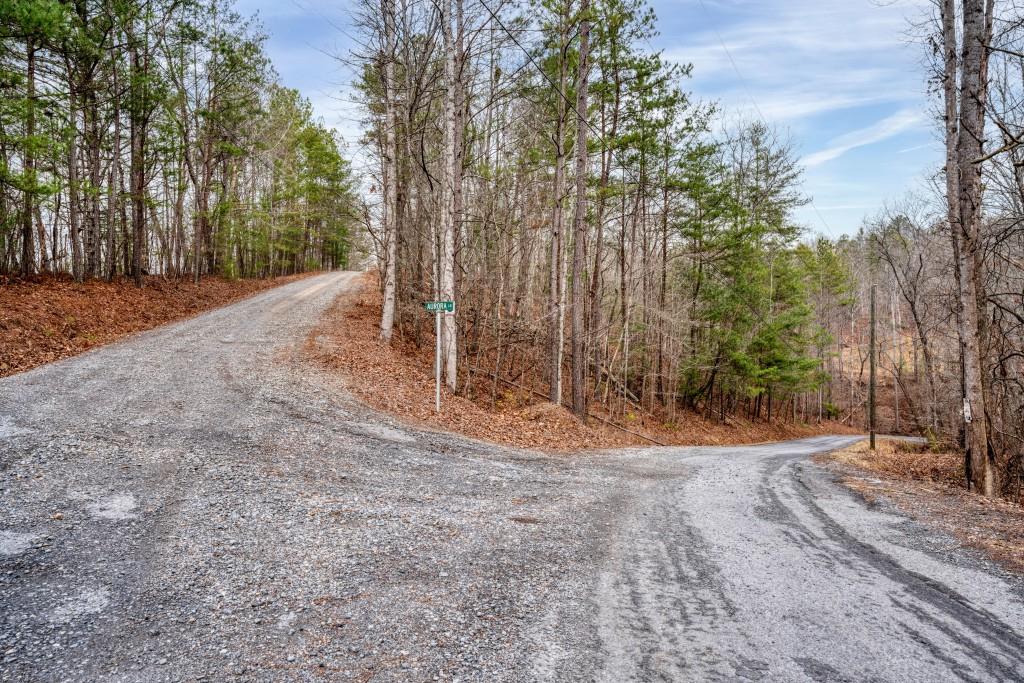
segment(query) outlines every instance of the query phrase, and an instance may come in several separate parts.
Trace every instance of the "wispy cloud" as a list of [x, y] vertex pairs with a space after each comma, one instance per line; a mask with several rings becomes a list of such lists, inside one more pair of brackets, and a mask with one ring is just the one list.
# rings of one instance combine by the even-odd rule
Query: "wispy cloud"
[[[799, 221], [830, 233], [855, 230], [863, 215], [906, 188], [916, 186], [921, 171], [936, 161], [934, 146], [921, 146], [929, 124], [925, 75], [921, 72], [924, 47], [911, 39], [912, 27], [935, 9], [932, 0], [652, 0], [662, 32], [657, 41], [668, 60], [694, 64], [693, 76], [687, 86], [697, 97], [721, 104], [720, 125], [727, 126], [730, 120], [759, 118], [788, 132], [805, 154], [804, 191], [816, 201], [797, 212]], [[877, 143], [897, 140], [898, 146]]]
[[[917, 18], [929, 0], [897, 0], [884, 4], [869, 0], [774, 0], [751, 2], [698, 3], [698, 30], [684, 35], [665, 33], [667, 59], [694, 64], [693, 90], [711, 95], [728, 107], [749, 110], [760, 109], [764, 118], [791, 124], [809, 116], [879, 103], [906, 103], [923, 95], [924, 85], [913, 68], [918, 48], [907, 40], [908, 17]], [[656, 8], [665, 1], [655, 0]]]
[[924, 117], [916, 110], [904, 109], [869, 126], [861, 128], [839, 136], [829, 141], [826, 147], [805, 157], [802, 161], [806, 167], [811, 168], [835, 159], [853, 149], [876, 143], [892, 137], [920, 125], [924, 121]]
[[[787, 130], [802, 149], [810, 152], [804, 190], [818, 201], [801, 215], [808, 225], [829, 224], [834, 229], [854, 229], [863, 213], [861, 206], [879, 205], [935, 158], [934, 147], [913, 147], [924, 140], [913, 128], [927, 126], [921, 118], [912, 122], [912, 112], [926, 112], [925, 83], [920, 67], [921, 47], [907, 41], [908, 19], [917, 19], [932, 7], [930, 0], [649, 0], [657, 14], [660, 34], [649, 41], [671, 61], [694, 64], [693, 78], [684, 85], [700, 99], [721, 104], [721, 124], [758, 117]], [[317, 4], [311, 0], [238, 0], [238, 8], [244, 15], [258, 10], [270, 36], [267, 48], [285, 84], [309, 97], [318, 116], [344, 136], [347, 155], [360, 165], [365, 159], [360, 146], [362, 110], [352, 103], [352, 82], [359, 74], [331, 55], [345, 55], [359, 37], [351, 18], [359, 7], [351, 0]], [[871, 155], [852, 155], [842, 163], [827, 163], [854, 149], [901, 134], [902, 155], [884, 144], [871, 147]]]
[[904, 154], [924, 149], [930, 149], [936, 147], [936, 141], [932, 141], [927, 143], [916, 145], [898, 150], [896, 154]]

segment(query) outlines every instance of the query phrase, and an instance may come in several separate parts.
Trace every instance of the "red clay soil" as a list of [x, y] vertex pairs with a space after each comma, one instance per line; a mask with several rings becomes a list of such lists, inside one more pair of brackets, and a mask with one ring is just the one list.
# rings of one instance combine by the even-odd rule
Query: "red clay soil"
[[[360, 288], [339, 297], [307, 340], [307, 351], [313, 360], [338, 372], [356, 397], [374, 408], [419, 425], [512, 446], [558, 452], [628, 446], [649, 446], [656, 442], [668, 445], [724, 445], [789, 439], [826, 433], [857, 433], [846, 426], [831, 422], [821, 425], [795, 424], [755, 424], [733, 418], [728, 424], [708, 420], [690, 411], [678, 413], [674, 424], [666, 424], [647, 414], [618, 428], [592, 418], [585, 425], [567, 410], [539, 399], [530, 392], [509, 387], [491, 410], [489, 398], [478, 403], [445, 390], [442, 397], [443, 411], [439, 417], [434, 411], [433, 351], [429, 343], [422, 348], [396, 341], [391, 346], [379, 342], [380, 295], [374, 277], [367, 273]], [[610, 415], [595, 413], [605, 420]]]
[[71, 278], [45, 276], [29, 280], [0, 281], [0, 378], [50, 362], [78, 354], [91, 348], [120, 339], [131, 334], [194, 315], [306, 275], [298, 275], [272, 279], [252, 280], [229, 280], [206, 276], [198, 285], [189, 280], [169, 280], [156, 276], [147, 277], [141, 290], [128, 280], [118, 280], [110, 283], [98, 279], [78, 284]]
[[959, 541], [961, 545], [982, 551], [996, 561], [1018, 572], [1024, 572], [1024, 506], [1010, 501], [989, 499], [966, 490], [962, 473], [963, 454], [948, 452], [931, 452], [925, 447], [903, 442], [880, 440], [876, 451], [872, 453], [865, 442], [819, 457], [823, 461], [831, 461], [839, 466], [844, 483], [871, 503], [883, 497], [911, 517], [938, 527]]

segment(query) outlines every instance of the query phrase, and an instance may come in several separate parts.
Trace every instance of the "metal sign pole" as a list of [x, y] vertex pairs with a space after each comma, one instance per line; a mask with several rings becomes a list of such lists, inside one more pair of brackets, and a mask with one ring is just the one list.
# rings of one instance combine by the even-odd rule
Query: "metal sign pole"
[[436, 322], [436, 342], [435, 365], [435, 410], [439, 415], [441, 410], [441, 351], [442, 347], [441, 336], [442, 325], [441, 322], [442, 312], [439, 307], [435, 314]]
[[425, 309], [429, 312], [435, 312], [436, 328], [435, 375], [435, 411], [440, 415], [441, 409], [441, 367], [442, 345], [442, 315], [454, 314], [455, 305], [453, 301], [447, 300], [445, 301], [432, 301], [424, 302]]

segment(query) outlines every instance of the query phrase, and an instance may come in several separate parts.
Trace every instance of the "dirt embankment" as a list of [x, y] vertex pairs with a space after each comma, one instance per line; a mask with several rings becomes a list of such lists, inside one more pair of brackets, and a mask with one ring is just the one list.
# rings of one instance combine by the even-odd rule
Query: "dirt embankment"
[[96, 346], [115, 341], [128, 335], [215, 308], [266, 289], [306, 276], [298, 275], [271, 279], [251, 280], [230, 280], [206, 276], [197, 284], [189, 280], [169, 280], [154, 276], [147, 277], [143, 288], [139, 289], [129, 280], [117, 280], [110, 283], [100, 280], [77, 283], [70, 278], [45, 276], [31, 280], [0, 281], [0, 378], [80, 353]]
[[992, 500], [967, 490], [964, 483], [962, 454], [951, 452], [932, 452], [924, 445], [900, 441], [881, 439], [875, 452], [870, 451], [866, 441], [819, 458], [838, 464], [845, 484], [870, 502], [885, 498], [907, 514], [942, 529], [955, 538], [964, 546], [983, 551], [997, 561], [1018, 571], [1024, 571], [1024, 506], [1005, 500]]
[[561, 452], [628, 446], [671, 445], [724, 445], [789, 439], [826, 433], [857, 433], [850, 428], [836, 423], [817, 424], [753, 423], [733, 418], [726, 425], [687, 411], [678, 412], [672, 424], [650, 415], [635, 416], [627, 424], [609, 425], [614, 416], [594, 410], [594, 416], [585, 425], [566, 409], [547, 402], [526, 389], [503, 385], [492, 409], [489, 395], [477, 401], [443, 391], [441, 416], [434, 412], [433, 347], [428, 343], [419, 348], [398, 339], [390, 346], [378, 340], [380, 297], [374, 278], [367, 273], [360, 288], [337, 299], [308, 340], [307, 351], [318, 362], [341, 373], [353, 393], [370, 406], [424, 426], [459, 433], [470, 437], [519, 447]]

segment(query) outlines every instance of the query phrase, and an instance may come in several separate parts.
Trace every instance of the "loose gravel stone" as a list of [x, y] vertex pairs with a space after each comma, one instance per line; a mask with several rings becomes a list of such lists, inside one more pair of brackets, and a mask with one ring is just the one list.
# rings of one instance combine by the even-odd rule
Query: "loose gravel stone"
[[302, 345], [317, 317], [356, 275], [335, 273], [293, 283], [231, 306], [0, 381], [0, 622], [0, 681], [375, 681], [952, 680], [1021, 680], [1024, 621], [1019, 581], [960, 551], [938, 556], [928, 531], [883, 507], [870, 508], [835, 485], [827, 472], [807, 462], [807, 455], [849, 442], [842, 437], [743, 448], [639, 450], [567, 458], [513, 450], [401, 425], [354, 402], [340, 383], [303, 360]]

